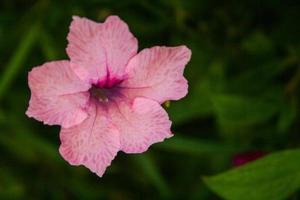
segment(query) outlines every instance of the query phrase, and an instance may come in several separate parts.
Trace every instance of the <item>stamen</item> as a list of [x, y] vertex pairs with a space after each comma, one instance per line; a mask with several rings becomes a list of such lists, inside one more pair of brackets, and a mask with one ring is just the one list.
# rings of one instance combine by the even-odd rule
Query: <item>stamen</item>
[[100, 101], [107, 102], [108, 100], [108, 89], [103, 88], [99, 88], [99, 87], [93, 85], [91, 89], [90, 90], [90, 94], [95, 98]]

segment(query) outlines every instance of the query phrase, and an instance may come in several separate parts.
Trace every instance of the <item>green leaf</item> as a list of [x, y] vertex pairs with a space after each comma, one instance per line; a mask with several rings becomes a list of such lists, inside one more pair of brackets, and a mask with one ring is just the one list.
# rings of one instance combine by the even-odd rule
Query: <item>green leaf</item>
[[40, 158], [48, 158], [44, 161], [49, 162], [54, 162], [57, 164], [62, 162], [62, 160], [58, 153], [58, 151], [54, 145], [37, 134], [33, 133], [33, 130], [22, 124], [21, 120], [18, 120], [18, 118], [8, 117], [7, 120], [6, 125], [2, 125], [3, 128], [6, 128], [6, 131], [0, 134], [0, 147], [4, 147], [11, 155], [20, 160], [24, 162], [31, 163], [40, 162]]
[[213, 103], [214, 110], [217, 117], [218, 122], [223, 126], [230, 126], [228, 127], [235, 126], [235, 127], [242, 126], [247, 126], [252, 125], [263, 122], [273, 116], [278, 110], [278, 103], [275, 101], [261, 97], [256, 97], [256, 98], [237, 95], [223, 94], [219, 95], [214, 95], [212, 99]]
[[206, 116], [211, 115], [213, 111], [211, 99], [212, 94], [216, 93], [220, 93], [224, 88], [224, 67], [221, 61], [217, 60], [210, 64], [210, 67], [204, 79], [196, 81], [193, 85], [193, 83], [190, 84], [189, 94], [184, 99], [174, 103], [172, 105], [168, 110], [172, 119], [176, 123], [181, 123], [186, 122], [191, 119], [200, 116]]
[[259, 56], [260, 55], [264, 55], [272, 53], [273, 49], [274, 48], [271, 40], [266, 35], [261, 32], [254, 32], [247, 38], [243, 41], [242, 46], [246, 51], [253, 55]]
[[12, 173], [10, 169], [5, 167], [0, 166], [0, 178], [1, 176], [0, 185], [0, 195], [1, 199], [22, 199], [22, 196], [24, 199], [24, 195], [25, 191], [23, 183], [19, 180], [19, 177]]
[[[63, 160], [59, 157], [58, 152], [55, 148], [56, 147], [47, 141], [29, 132], [24, 131], [22, 132], [16, 132], [12, 135], [8, 136], [7, 134], [2, 134], [0, 138], [0, 146], [4, 147], [14, 156], [25, 162], [39, 162], [39, 158], [45, 157], [50, 161], [58, 163], [62, 161]], [[23, 147], [26, 146], [26, 148]]]
[[294, 101], [292, 101], [290, 105], [286, 104], [287, 105], [282, 106], [279, 117], [277, 125], [277, 128], [279, 132], [284, 132], [288, 130], [295, 120], [296, 119], [297, 111], [297, 103]]
[[185, 153], [194, 155], [198, 155], [209, 154], [213, 155], [220, 152], [225, 153], [229, 153], [234, 151], [238, 151], [237, 147], [231, 146], [227, 144], [224, 144], [211, 141], [207, 140], [203, 140], [184, 137], [176, 136], [173, 138], [171, 138], [163, 142], [156, 145], [155, 146], [163, 150], [175, 152]]
[[243, 166], [218, 175], [204, 178], [204, 180], [209, 187], [210, 188], [224, 198], [230, 200], [278, 200], [285, 199], [288, 197], [300, 187], [300, 148], [295, 150], [288, 150], [275, 153]]

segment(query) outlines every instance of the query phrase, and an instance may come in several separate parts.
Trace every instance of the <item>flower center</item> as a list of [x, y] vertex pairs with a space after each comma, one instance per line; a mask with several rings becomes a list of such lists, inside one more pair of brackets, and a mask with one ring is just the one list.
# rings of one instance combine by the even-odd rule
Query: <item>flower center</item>
[[109, 100], [109, 96], [110, 92], [109, 89], [103, 88], [98, 87], [94, 85], [92, 85], [92, 86], [89, 91], [90, 91], [91, 96], [98, 100], [103, 102], [107, 102]]
[[110, 99], [119, 94], [119, 87], [118, 89], [117, 85], [122, 82], [122, 80], [116, 79], [111, 79], [107, 78], [103, 81], [100, 81], [95, 84], [93, 84], [89, 91], [92, 97], [99, 101], [104, 102], [108, 102], [109, 100]]

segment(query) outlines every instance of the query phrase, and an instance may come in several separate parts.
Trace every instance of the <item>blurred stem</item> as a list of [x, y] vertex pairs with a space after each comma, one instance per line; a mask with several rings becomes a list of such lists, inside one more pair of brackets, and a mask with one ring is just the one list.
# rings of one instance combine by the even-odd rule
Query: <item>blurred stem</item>
[[37, 24], [34, 24], [28, 31], [25, 35], [20, 44], [16, 50], [14, 55], [11, 58], [11, 59], [6, 66], [7, 67], [4, 67], [5, 71], [2, 73], [2, 77], [0, 81], [0, 100], [2, 99], [5, 93], [9, 88], [10, 85], [15, 78], [18, 72], [24, 63], [24, 62], [33, 46], [38, 36], [38, 32], [39, 28]]
[[142, 154], [144, 155], [138, 155], [134, 156], [134, 159], [143, 171], [145, 175], [148, 179], [159, 191], [164, 198], [170, 197], [170, 190], [162, 175], [160, 173], [153, 161], [147, 154]]

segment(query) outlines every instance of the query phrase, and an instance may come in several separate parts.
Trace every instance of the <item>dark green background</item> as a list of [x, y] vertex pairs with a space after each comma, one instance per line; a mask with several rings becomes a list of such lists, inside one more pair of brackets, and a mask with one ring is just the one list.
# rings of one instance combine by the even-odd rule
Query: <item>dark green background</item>
[[[137, 1], [123, 0], [118, 1], [100, 0], [57, 0], [53, 1], [13, 0], [1, 0], [0, 5], [0, 199], [151, 199], [200, 199], [207, 200], [220, 199], [204, 184], [202, 177], [219, 173], [232, 168], [232, 157], [239, 153], [259, 150], [268, 153], [283, 149], [298, 147], [300, 142], [299, 127], [300, 68], [299, 64], [300, 44], [300, 7], [298, 1], [280, 1], [276, 0], [260, 1], [230, 1], [224, 2], [205, 0], [141, 0]], [[65, 51], [67, 43], [66, 38], [72, 15], [80, 15], [101, 22], [110, 14], [118, 15], [127, 22], [132, 32], [139, 39], [139, 49], [159, 45], [172, 46], [186, 44], [192, 51], [192, 58], [185, 71], [185, 75], [189, 82], [189, 93], [187, 97], [177, 102], [172, 102], [167, 109], [173, 122], [174, 137], [163, 143], [154, 145], [143, 155], [130, 155], [120, 152], [102, 179], [83, 167], [73, 167], [66, 163], [58, 153], [59, 141], [59, 126], [46, 126], [24, 115], [31, 94], [27, 85], [27, 73], [33, 67], [51, 60], [67, 59]], [[293, 194], [291, 198], [298, 199], [297, 194]]]

